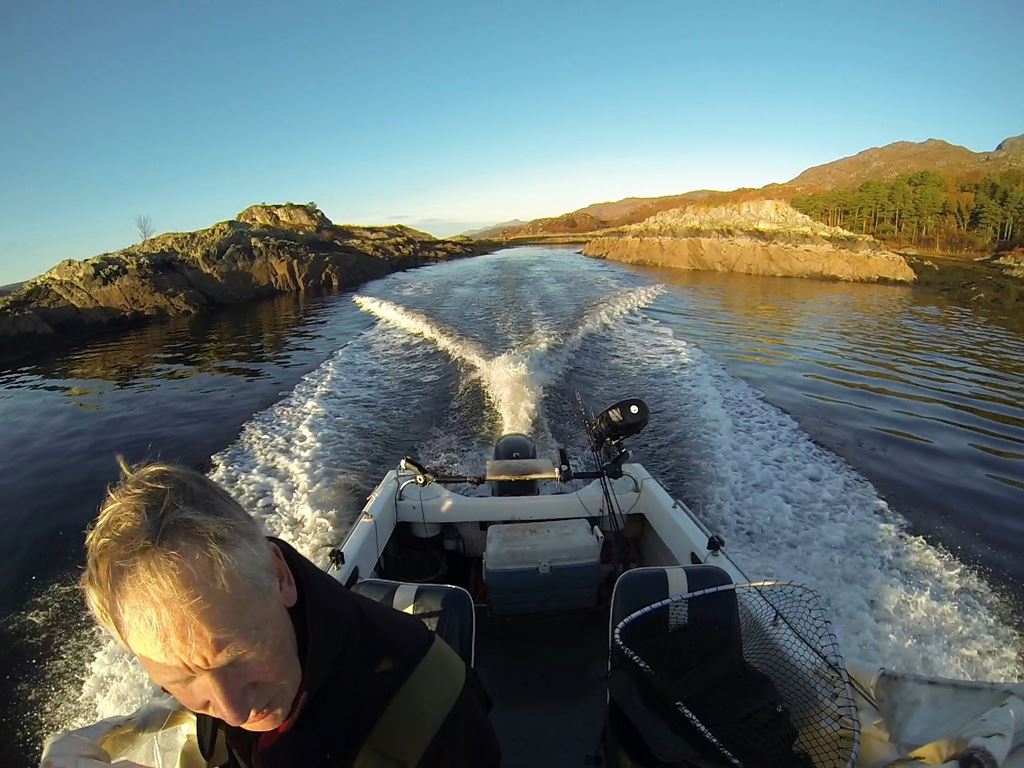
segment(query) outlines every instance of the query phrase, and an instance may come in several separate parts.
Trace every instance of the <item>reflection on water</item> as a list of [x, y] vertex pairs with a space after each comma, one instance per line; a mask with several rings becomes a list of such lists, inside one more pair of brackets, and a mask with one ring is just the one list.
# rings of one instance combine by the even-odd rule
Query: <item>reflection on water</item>
[[109, 381], [120, 387], [143, 388], [150, 379], [174, 380], [209, 373], [255, 378], [264, 377], [264, 366], [290, 365], [293, 353], [307, 346], [304, 342], [317, 340], [318, 314], [328, 294], [284, 294], [267, 300], [192, 317], [179, 316], [96, 341], [76, 350], [54, 352], [27, 365], [0, 371], [0, 386], [5, 389], [34, 388], [64, 391], [71, 397], [87, 395], [91, 391], [82, 385], [63, 382], [90, 380]]
[[684, 338], [692, 340], [724, 362], [732, 373], [752, 382], [772, 402], [795, 416], [816, 440], [836, 451], [867, 477], [922, 532], [972, 562], [988, 567], [1019, 595], [1024, 581], [1024, 516], [1024, 317], [1005, 309], [949, 303], [942, 296], [904, 287], [834, 283], [644, 268], [643, 273], [675, 288], [654, 313]]
[[78, 562], [82, 528], [94, 512], [105, 485], [115, 477], [114, 455], [122, 452], [130, 461], [157, 456], [198, 466], [229, 442], [249, 415], [275, 401], [304, 374], [371, 322], [352, 307], [346, 296], [307, 293], [286, 295], [195, 317], [179, 317], [99, 339], [78, 349], [52, 352], [34, 361], [0, 370], [0, 417], [5, 428], [0, 436], [0, 516], [5, 530], [17, 533], [0, 538], [0, 617], [21, 600], [25, 589]]

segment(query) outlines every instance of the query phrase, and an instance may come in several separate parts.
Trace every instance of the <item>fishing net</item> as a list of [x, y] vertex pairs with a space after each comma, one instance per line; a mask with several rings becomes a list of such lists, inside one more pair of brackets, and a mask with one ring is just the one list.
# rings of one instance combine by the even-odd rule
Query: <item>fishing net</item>
[[677, 733], [682, 733], [720, 763], [755, 768], [783, 766], [841, 768], [854, 765], [859, 744], [859, 724], [850, 681], [820, 598], [808, 587], [782, 582], [764, 582], [755, 584], [725, 585], [668, 598], [629, 615], [614, 628], [613, 667], [625, 668], [644, 697]]

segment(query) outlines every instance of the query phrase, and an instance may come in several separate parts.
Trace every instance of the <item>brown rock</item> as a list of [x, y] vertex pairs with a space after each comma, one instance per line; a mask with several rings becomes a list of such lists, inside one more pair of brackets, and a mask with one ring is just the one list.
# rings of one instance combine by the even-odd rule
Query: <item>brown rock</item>
[[317, 288], [348, 288], [399, 269], [483, 253], [491, 249], [491, 244], [472, 241], [444, 241], [405, 227], [337, 227], [315, 207], [287, 205], [281, 206], [252, 206], [238, 215], [240, 220], [226, 221], [196, 232], [163, 234], [133, 247], [81, 261], [67, 260], [0, 299], [0, 359], [34, 346], [70, 336], [81, 337], [101, 328], [130, 324], [153, 317], [189, 314], [214, 306], [231, 304], [280, 293]]
[[775, 276], [806, 277], [852, 281], [873, 281], [884, 280], [913, 282], [916, 274], [901, 256], [884, 250], [872, 239], [818, 223], [779, 201], [757, 201], [707, 208], [693, 207], [658, 213], [643, 222], [615, 230], [607, 236], [589, 241], [584, 247], [583, 254], [622, 262], [688, 269]]
[[270, 205], [264, 204], [252, 205], [244, 210], [236, 217], [238, 221], [256, 227], [264, 227], [312, 232], [331, 226], [332, 222], [313, 204], [305, 205], [297, 205], [288, 203], [281, 205]]

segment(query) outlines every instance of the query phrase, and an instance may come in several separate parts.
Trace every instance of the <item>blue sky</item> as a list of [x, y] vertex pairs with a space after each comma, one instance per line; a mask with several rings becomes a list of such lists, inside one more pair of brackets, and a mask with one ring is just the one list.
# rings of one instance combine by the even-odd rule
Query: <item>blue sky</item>
[[441, 235], [507, 219], [559, 214], [597, 201], [785, 181], [807, 167], [893, 141], [939, 137], [981, 152], [1023, 131], [1024, 5], [1018, 2], [862, 2], [833, 7], [821, 3], [553, 2], [354, 2], [304, 3], [0, 1], [0, 284], [27, 278], [66, 258], [83, 258], [132, 243], [135, 214], [148, 214], [157, 232], [195, 229], [231, 217], [253, 201], [316, 201], [336, 223], [407, 223]]

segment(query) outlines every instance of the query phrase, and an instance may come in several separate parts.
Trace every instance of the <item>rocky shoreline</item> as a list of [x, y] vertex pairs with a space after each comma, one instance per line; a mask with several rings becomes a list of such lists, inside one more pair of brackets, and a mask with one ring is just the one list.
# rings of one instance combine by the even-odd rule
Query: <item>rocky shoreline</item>
[[582, 252], [586, 255], [628, 263], [694, 270], [705, 270], [774, 276], [799, 277], [864, 282], [915, 282], [915, 272], [902, 256], [886, 250], [872, 238], [821, 224], [796, 211], [784, 202], [767, 200], [731, 204], [707, 208], [694, 206], [661, 212], [639, 223], [601, 232], [586, 243]]
[[440, 239], [404, 226], [363, 227], [335, 225], [314, 205], [252, 205], [233, 219], [196, 232], [160, 234], [132, 247], [80, 261], [67, 260], [0, 299], [0, 361], [47, 347], [82, 340], [103, 331], [132, 326], [153, 318], [187, 314], [287, 292], [311, 289], [347, 289], [395, 271], [490, 252], [501, 244], [465, 238]]
[[1012, 251], [980, 257], [932, 254], [905, 254], [906, 259], [917, 275], [917, 285], [922, 289], [938, 292], [958, 302], [999, 307], [1024, 312], [1024, 248], [1018, 248]]

